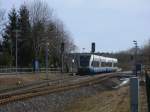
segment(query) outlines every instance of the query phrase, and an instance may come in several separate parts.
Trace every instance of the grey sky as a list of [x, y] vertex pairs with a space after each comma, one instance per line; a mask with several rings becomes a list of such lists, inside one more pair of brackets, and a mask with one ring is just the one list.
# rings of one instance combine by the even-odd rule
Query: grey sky
[[[150, 37], [150, 1], [148, 0], [45, 0], [49, 5], [50, 6], [55, 9], [55, 12], [59, 18], [63, 21], [66, 26], [67, 30], [69, 30], [77, 46], [82, 50], [82, 48], [86, 48], [86, 51], [89, 51], [91, 42], [96, 42], [96, 51], [110, 51], [108, 52], [124, 50], [129, 48], [133, 46], [133, 40], [137, 40], [140, 45], [144, 44]], [[5, 8], [8, 10], [13, 6], [17, 7], [22, 3], [25, 1], [32, 1], [30, 0], [0, 0], [1, 2], [1, 7]]]

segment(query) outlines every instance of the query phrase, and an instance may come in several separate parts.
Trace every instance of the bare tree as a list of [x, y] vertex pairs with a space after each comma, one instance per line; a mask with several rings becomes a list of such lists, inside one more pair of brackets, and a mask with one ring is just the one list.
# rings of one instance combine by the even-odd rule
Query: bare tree
[[59, 33], [58, 31], [59, 35], [58, 33], [60, 39], [60, 43], [61, 42], [65, 43], [65, 52], [68, 53], [69, 53], [75, 50], [76, 48], [75, 44], [74, 43], [72, 37], [71, 39], [71, 35], [70, 32], [65, 29], [65, 24], [64, 26], [63, 22], [59, 21], [58, 24], [58, 29]]
[[45, 46], [48, 42], [49, 46], [49, 56], [50, 56], [49, 60], [55, 65], [60, 65], [61, 57], [60, 59], [61, 54], [61, 50], [60, 50], [62, 41], [64, 44], [65, 42], [65, 53], [70, 53], [73, 49], [74, 51], [75, 46], [73, 43], [73, 41], [69, 33], [65, 29], [63, 22], [62, 22], [58, 19], [55, 17], [54, 19], [53, 9], [48, 6], [45, 2], [38, 0], [37, 2], [37, 0], [35, 1], [29, 5], [30, 19], [31, 24], [32, 28], [32, 35], [34, 47], [35, 55], [36, 58], [42, 57], [46, 54], [44, 54]]
[[37, 0], [33, 0], [35, 1], [29, 4], [31, 5], [27, 6], [29, 7], [30, 17], [30, 21], [32, 29], [33, 46], [33, 47], [35, 54], [35, 56], [37, 59], [40, 54], [41, 48], [44, 47], [45, 43], [47, 39], [46, 31], [47, 29], [47, 25], [51, 20], [53, 12], [54, 11], [50, 8], [49, 7], [44, 1]]
[[34, 2], [32, 2], [29, 6], [30, 16], [31, 24], [33, 25], [39, 22], [45, 24], [47, 24], [47, 22], [51, 21], [53, 13], [53, 9], [52, 9], [48, 6], [46, 2], [39, 0], [34, 0]]
[[150, 39], [144, 46], [142, 50], [142, 57], [145, 65], [150, 65]]
[[0, 11], [0, 23], [4, 18], [4, 12], [1, 8]]
[[2, 9], [0, 9], [0, 34], [2, 34], [2, 30], [5, 22], [4, 21], [5, 15], [5, 11]]
[[[5, 12], [4, 9], [0, 8], [0, 24], [4, 19]], [[1, 2], [0, 5], [1, 7]]]
[[[68, 61], [69, 57], [68, 57], [70, 53], [76, 49], [76, 47], [73, 41], [73, 39], [72, 39], [70, 34], [69, 31], [66, 30], [65, 25], [61, 21], [57, 19], [55, 24], [57, 25], [57, 39], [56, 37], [57, 41], [57, 44], [56, 51], [58, 51], [58, 55], [56, 56], [59, 56], [59, 63], [63, 63], [60, 61], [62, 61], [61, 59], [62, 57], [61, 56], [63, 55], [64, 62], [63, 60], [64, 67], [64, 70], [68, 71], [69, 65], [68, 67], [69, 59]], [[60, 49], [61, 47], [61, 43], [64, 43], [64, 53], [62, 54]]]

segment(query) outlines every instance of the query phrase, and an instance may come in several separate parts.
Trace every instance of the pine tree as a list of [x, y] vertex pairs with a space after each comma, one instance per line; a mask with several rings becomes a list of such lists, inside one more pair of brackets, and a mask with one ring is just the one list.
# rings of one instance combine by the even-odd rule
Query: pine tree
[[16, 38], [15, 30], [17, 29], [17, 22], [18, 18], [17, 13], [15, 9], [16, 8], [13, 8], [8, 15], [8, 20], [9, 18], [8, 22], [9, 21], [7, 25], [6, 25], [4, 30], [5, 30], [4, 34], [3, 35], [3, 41], [4, 39], [3, 44], [4, 53], [6, 53], [9, 58], [10, 56], [11, 63], [10, 61], [9, 65], [14, 66], [15, 66], [15, 52]]
[[23, 4], [20, 8], [19, 13], [18, 23], [19, 31], [18, 46], [18, 65], [22, 67], [27, 67], [32, 64], [32, 60], [33, 54], [32, 45], [33, 41], [32, 43], [31, 32], [31, 28], [29, 20], [29, 12], [26, 6], [24, 5]]

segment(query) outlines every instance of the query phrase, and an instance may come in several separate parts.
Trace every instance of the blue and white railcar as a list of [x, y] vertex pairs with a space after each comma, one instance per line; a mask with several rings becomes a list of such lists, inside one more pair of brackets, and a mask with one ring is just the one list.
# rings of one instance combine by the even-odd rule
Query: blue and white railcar
[[79, 63], [78, 73], [91, 74], [101, 73], [108, 72], [113, 72], [117, 70], [117, 64], [118, 60], [114, 58], [110, 58], [102, 56], [96, 55], [87, 54], [83, 54], [81, 55], [80, 56], [80, 61], [79, 59], [80, 65]]

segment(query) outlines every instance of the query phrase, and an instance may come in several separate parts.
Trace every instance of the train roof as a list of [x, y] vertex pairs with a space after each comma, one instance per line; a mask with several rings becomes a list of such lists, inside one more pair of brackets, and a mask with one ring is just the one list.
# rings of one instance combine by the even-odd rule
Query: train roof
[[113, 58], [101, 56], [92, 54], [82, 54], [80, 55], [85, 55], [93, 57], [96, 62], [96, 60], [99, 61], [100, 60], [104, 62], [112, 62], [117, 63], [119, 61], [115, 58]]

